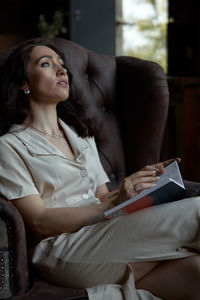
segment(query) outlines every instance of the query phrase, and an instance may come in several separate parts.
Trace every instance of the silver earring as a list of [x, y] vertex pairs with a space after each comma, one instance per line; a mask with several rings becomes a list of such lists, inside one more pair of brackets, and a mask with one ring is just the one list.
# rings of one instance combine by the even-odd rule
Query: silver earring
[[30, 91], [28, 87], [24, 89], [24, 93], [27, 95], [30, 94]]

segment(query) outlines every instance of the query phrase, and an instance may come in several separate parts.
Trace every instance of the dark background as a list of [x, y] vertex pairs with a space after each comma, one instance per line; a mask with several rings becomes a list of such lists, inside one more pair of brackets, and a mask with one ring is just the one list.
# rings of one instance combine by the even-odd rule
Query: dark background
[[81, 45], [91, 50], [96, 51], [102, 54], [115, 55], [115, 0], [73, 0], [69, 1], [65, 0], [31, 0], [27, 1], [21, 0], [7, 0], [0, 4], [0, 48], [2, 49], [11, 46], [19, 41], [29, 38], [40, 36], [37, 28], [37, 24], [39, 21], [39, 15], [44, 13], [48, 21], [52, 21], [52, 16], [55, 10], [62, 9], [67, 12], [67, 16], [65, 18], [65, 23], [68, 29], [67, 35], [62, 36], [80, 44]]
[[[63, 36], [91, 50], [104, 54], [116, 55], [115, 46], [116, 45], [115, 38], [116, 23], [115, 12], [115, 0], [29, 0], [28, 2], [24, 0], [8, 0], [1, 2], [0, 10], [0, 50], [27, 38], [39, 36], [37, 25], [40, 13], [45, 15], [49, 21], [51, 21], [54, 10], [62, 9], [68, 13], [64, 20], [69, 32]], [[167, 44], [168, 46], [168, 74], [174, 76], [200, 76], [200, 1], [176, 0], [169, 0], [169, 13], [168, 36]]]
[[188, 0], [169, 0], [169, 13], [168, 36], [168, 72], [170, 75], [187, 76], [196, 76], [200, 75], [200, 1]]

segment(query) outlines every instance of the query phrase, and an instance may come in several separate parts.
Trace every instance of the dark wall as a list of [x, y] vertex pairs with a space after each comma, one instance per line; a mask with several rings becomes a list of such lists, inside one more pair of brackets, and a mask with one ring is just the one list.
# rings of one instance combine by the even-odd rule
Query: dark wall
[[0, 11], [0, 34], [5, 33], [3, 34], [9, 33], [16, 34], [22, 34], [26, 33], [28, 36], [32, 37], [39, 34], [37, 29], [37, 25], [39, 21], [39, 15], [44, 13], [48, 20], [52, 17], [54, 11], [61, 8], [66, 9], [66, 4], [65, 6], [64, 0], [29, 0], [28, 2], [25, 0], [8, 0], [6, 1], [2, 1]]
[[[5, 41], [5, 35], [19, 38], [14, 38], [13, 42], [39, 36], [37, 25], [39, 21], [39, 15], [44, 14], [46, 17], [48, 22], [52, 22], [52, 17], [55, 11], [61, 9], [66, 12], [65, 21], [65, 25], [67, 26], [68, 30], [67, 34], [62, 34], [59, 36], [67, 38], [91, 50], [98, 52], [102, 54], [115, 55], [115, 0], [29, 0], [28, 2], [25, 0], [9, 0], [1, 2], [0, 15], [0, 43], [3, 44], [1, 40], [2, 35]], [[0, 45], [1, 48], [9, 46], [12, 46], [12, 40], [9, 45]]]
[[184, 76], [200, 76], [200, 1], [178, 0], [169, 0], [169, 19], [170, 21], [168, 27], [168, 71], [169, 75]]
[[76, 42], [85, 47], [89, 49], [97, 52], [103, 54], [115, 55], [115, 0], [70, 0], [68, 5], [69, 13], [69, 36], [70, 40]]

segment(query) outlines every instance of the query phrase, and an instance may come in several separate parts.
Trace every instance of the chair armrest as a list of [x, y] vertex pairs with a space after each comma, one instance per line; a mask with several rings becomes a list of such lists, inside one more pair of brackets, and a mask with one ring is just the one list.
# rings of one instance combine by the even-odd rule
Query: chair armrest
[[23, 294], [28, 289], [29, 285], [26, 244], [25, 229], [24, 224], [22, 218], [20, 214], [13, 204], [9, 201], [0, 197], [0, 237], [1, 235], [0, 244], [0, 285], [0, 299], [5, 299], [13, 295]]
[[186, 197], [191, 197], [200, 196], [200, 183], [186, 180], [184, 180], [184, 182], [186, 189], [184, 193], [186, 199]]
[[189, 198], [193, 197], [200, 196], [200, 183], [191, 181], [184, 180], [185, 189], [182, 193], [178, 195], [177, 200], [180, 200], [185, 198]]

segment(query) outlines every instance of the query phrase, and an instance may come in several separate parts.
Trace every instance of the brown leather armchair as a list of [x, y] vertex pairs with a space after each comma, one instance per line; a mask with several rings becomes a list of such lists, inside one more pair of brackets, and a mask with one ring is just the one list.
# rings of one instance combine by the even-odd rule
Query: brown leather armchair
[[[167, 117], [169, 100], [167, 81], [162, 69], [158, 64], [131, 57], [116, 57], [99, 55], [65, 39], [55, 38], [54, 42], [62, 49], [66, 57], [67, 67], [73, 75], [71, 86], [73, 98], [82, 102], [86, 108], [88, 115], [94, 117], [98, 130], [95, 138], [102, 163], [110, 179], [109, 190], [118, 188], [124, 177], [146, 165], [159, 161]], [[63, 299], [88, 299], [86, 291], [82, 289], [78, 290], [53, 286], [42, 280], [27, 263], [27, 239], [29, 235], [25, 233], [25, 227], [20, 214], [12, 204], [5, 199], [0, 198], [0, 299], [6, 299], [11, 298], [15, 300], [44, 299], [52, 300]], [[189, 188], [185, 194], [190, 196], [199, 194], [200, 184], [185, 182]], [[0, 71], [7, 56], [13, 49], [8, 49], [0, 52]]]

